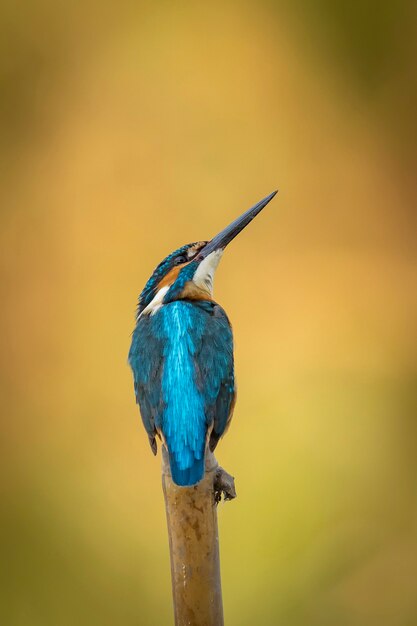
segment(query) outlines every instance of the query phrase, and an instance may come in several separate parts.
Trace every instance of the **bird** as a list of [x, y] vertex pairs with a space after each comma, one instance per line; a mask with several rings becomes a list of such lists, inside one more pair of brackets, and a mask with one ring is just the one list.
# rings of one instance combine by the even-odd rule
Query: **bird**
[[133, 375], [135, 396], [152, 451], [156, 455], [158, 438], [168, 453], [172, 482], [181, 487], [192, 486], [201, 481], [205, 473], [205, 459], [208, 451], [213, 452], [230, 423], [236, 399], [232, 327], [225, 311], [213, 298], [213, 280], [216, 269], [226, 247], [276, 195], [274, 191], [241, 215], [209, 241], [199, 241], [184, 245], [170, 254], [157, 266], [139, 296], [136, 318], [128, 359]]

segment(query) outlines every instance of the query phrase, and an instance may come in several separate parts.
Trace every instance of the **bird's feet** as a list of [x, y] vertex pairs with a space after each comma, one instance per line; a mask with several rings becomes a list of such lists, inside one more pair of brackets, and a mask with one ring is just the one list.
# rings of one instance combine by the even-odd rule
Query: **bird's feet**
[[214, 484], [214, 495], [216, 504], [220, 502], [222, 498], [222, 493], [224, 497], [224, 501], [231, 500], [236, 498], [236, 492], [235, 488], [234, 477], [227, 473], [222, 467], [218, 466], [215, 473]]

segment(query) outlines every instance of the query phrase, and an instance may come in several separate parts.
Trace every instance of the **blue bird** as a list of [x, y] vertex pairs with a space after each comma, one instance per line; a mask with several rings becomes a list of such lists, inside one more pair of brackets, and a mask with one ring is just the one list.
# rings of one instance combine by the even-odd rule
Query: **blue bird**
[[269, 202], [277, 192], [273, 192], [239, 217], [210, 241], [201, 241], [185, 245], [171, 253], [157, 266], [139, 297], [136, 322], [128, 359], [133, 372], [136, 398], [153, 453], [157, 453], [156, 436], [168, 450], [172, 479], [178, 486], [189, 486], [198, 483], [204, 476], [206, 450], [214, 451], [219, 440], [225, 432], [232, 416], [236, 395], [234, 369], [232, 328], [225, 312], [212, 298], [214, 273], [226, 246]]

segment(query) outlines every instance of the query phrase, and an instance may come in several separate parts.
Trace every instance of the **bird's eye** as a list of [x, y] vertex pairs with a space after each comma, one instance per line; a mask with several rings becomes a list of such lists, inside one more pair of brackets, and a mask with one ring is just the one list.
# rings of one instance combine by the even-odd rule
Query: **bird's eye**
[[179, 255], [181, 256], [176, 257], [175, 261], [175, 265], [177, 265], [185, 263], [187, 260], [183, 255]]

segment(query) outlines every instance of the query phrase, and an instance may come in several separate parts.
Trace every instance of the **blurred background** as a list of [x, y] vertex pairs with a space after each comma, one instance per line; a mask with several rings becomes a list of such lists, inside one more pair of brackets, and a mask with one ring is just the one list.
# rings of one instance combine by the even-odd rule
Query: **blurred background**
[[134, 399], [132, 378], [126, 362], [137, 296], [157, 263], [172, 250], [187, 242], [211, 237], [244, 210], [277, 187], [279, 196], [228, 249], [217, 273], [215, 295], [234, 325], [239, 395], [233, 423], [216, 456], [236, 478], [239, 500], [219, 507], [223, 593], [227, 626], [411, 626], [417, 623], [417, 557], [416, 286], [415, 213], [417, 9], [413, 0], [345, 2], [295, 0], [199, 3], [78, 1], [2, 1], [0, 26], [0, 107], [2, 387], [1, 499], [2, 521], [0, 622], [6, 626], [172, 625], [169, 555], [158, 458], [152, 457]]

